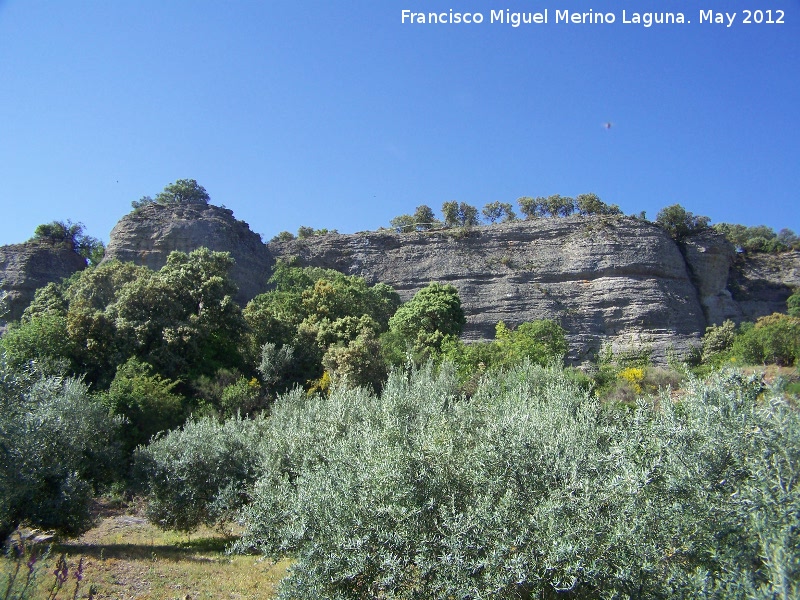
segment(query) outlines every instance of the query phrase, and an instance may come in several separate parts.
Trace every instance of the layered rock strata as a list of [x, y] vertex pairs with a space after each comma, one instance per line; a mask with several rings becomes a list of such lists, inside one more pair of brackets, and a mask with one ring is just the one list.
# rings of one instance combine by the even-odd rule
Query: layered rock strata
[[[707, 326], [729, 319], [739, 322], [786, 310], [786, 299], [800, 284], [800, 251], [773, 255], [738, 255], [724, 237], [707, 230], [677, 244], [655, 224], [628, 217], [573, 216], [462, 229], [447, 229], [402, 234], [388, 230], [347, 235], [332, 234], [266, 244], [228, 209], [205, 204], [148, 205], [123, 217], [111, 232], [106, 257], [159, 269], [173, 250], [188, 252], [201, 247], [230, 252], [236, 262], [231, 273], [240, 290], [236, 300], [242, 304], [267, 289], [267, 280], [276, 260], [294, 258], [302, 265], [321, 266], [393, 285], [404, 301], [432, 281], [450, 283], [459, 290], [468, 320], [464, 335], [466, 340], [491, 339], [499, 319], [512, 326], [535, 319], [554, 319], [567, 329], [574, 364], [592, 360], [606, 343], [618, 352], [649, 349], [655, 362], [684, 357], [697, 347]], [[37, 287], [68, 275], [84, 265], [74, 252], [33, 245], [6, 246], [0, 250], [2, 286], [12, 293], [14, 309], [7, 319], [17, 318]]]
[[264, 291], [273, 263], [268, 250], [258, 234], [254, 233], [246, 222], [235, 219], [230, 209], [204, 204], [183, 204], [167, 205], [151, 204], [136, 210], [123, 217], [112, 230], [104, 260], [116, 259], [122, 261], [130, 261], [156, 270], [164, 266], [170, 253], [175, 250], [188, 252], [204, 246], [211, 250], [229, 252], [235, 261], [231, 274], [239, 289], [236, 300], [243, 305], [257, 294]]
[[0, 290], [6, 293], [6, 313], [0, 316], [0, 331], [4, 331], [8, 322], [19, 319], [34, 297], [35, 291], [51, 282], [57, 282], [86, 267], [86, 261], [72, 249], [63, 245], [57, 245], [41, 240], [32, 240], [22, 244], [7, 245], [0, 247]]
[[[650, 349], [655, 362], [665, 362], [670, 354], [683, 358], [698, 344], [707, 324], [700, 295], [680, 249], [660, 227], [630, 218], [571, 217], [478, 227], [468, 231], [452, 230], [401, 234], [388, 232], [336, 235], [269, 244], [271, 253], [277, 257], [297, 257], [301, 264], [328, 267], [392, 285], [405, 301], [431, 281], [452, 283], [459, 291], [467, 317], [466, 340], [492, 339], [495, 324], [500, 320], [512, 325], [536, 319], [553, 318], [568, 330], [572, 362], [591, 360], [606, 342], [616, 351]], [[727, 278], [728, 264], [721, 260], [705, 261], [698, 277], [715, 279], [708, 291]]]

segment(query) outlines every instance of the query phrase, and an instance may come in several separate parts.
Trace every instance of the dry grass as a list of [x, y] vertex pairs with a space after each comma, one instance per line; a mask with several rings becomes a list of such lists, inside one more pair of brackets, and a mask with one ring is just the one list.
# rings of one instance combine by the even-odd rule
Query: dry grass
[[[190, 535], [161, 531], [132, 510], [99, 506], [97, 526], [78, 538], [61, 542], [53, 547], [53, 557], [65, 551], [69, 556], [70, 578], [58, 598], [71, 598], [75, 585], [72, 574], [80, 556], [84, 558], [84, 580], [78, 597], [87, 599], [91, 585], [96, 589], [93, 598], [107, 600], [188, 600], [211, 599], [249, 600], [274, 598], [279, 580], [285, 576], [290, 562], [286, 560], [275, 564], [260, 557], [226, 555], [225, 550], [232, 537], [216, 530], [202, 529]], [[48, 596], [46, 591], [52, 584], [55, 558], [51, 558], [40, 576], [38, 598]]]

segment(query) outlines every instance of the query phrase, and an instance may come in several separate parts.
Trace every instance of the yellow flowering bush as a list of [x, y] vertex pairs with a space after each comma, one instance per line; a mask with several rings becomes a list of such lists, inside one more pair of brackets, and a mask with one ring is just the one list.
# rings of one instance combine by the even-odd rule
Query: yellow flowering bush
[[643, 389], [642, 385], [645, 375], [644, 369], [640, 367], [628, 367], [620, 372], [617, 377], [628, 382], [637, 394], [642, 393]]

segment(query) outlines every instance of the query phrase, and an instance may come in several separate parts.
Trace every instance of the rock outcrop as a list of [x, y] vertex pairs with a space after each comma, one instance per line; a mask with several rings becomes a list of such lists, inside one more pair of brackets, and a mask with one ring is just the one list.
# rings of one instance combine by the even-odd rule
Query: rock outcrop
[[[325, 236], [285, 242], [273, 242], [268, 246], [275, 257], [297, 257], [301, 264], [326, 267], [365, 277], [370, 282], [383, 281], [393, 286], [405, 301], [431, 281], [450, 282], [459, 290], [468, 320], [464, 337], [469, 340], [490, 338], [499, 319], [512, 326], [530, 320], [547, 318], [557, 320], [568, 330], [572, 362], [591, 360], [605, 342], [617, 351], [649, 348], [655, 361], [664, 363], [672, 352], [677, 357], [686, 356], [699, 342], [707, 323], [702, 300], [693, 279], [701, 278], [704, 297], [715, 298], [727, 278], [729, 263], [722, 255], [713, 260], [694, 260], [695, 272], [690, 274], [686, 260], [676, 244], [660, 227], [633, 218], [572, 216], [475, 228], [467, 232], [455, 230], [400, 234], [388, 232]], [[694, 249], [704, 257], [721, 254], [709, 240]], [[701, 252], [700, 247], [715, 249]]]
[[681, 242], [679, 246], [683, 253], [694, 284], [697, 289], [701, 305], [708, 324], [720, 324], [728, 318], [738, 322], [742, 317], [741, 307], [735, 302], [728, 288], [729, 271], [737, 256], [733, 245], [722, 236], [711, 230], [706, 230], [689, 237]]
[[7, 295], [7, 313], [0, 316], [0, 331], [4, 330], [8, 322], [19, 319], [25, 309], [33, 299], [37, 289], [50, 283], [59, 281], [86, 267], [86, 260], [70, 248], [42, 240], [32, 240], [22, 244], [7, 245], [0, 247], [0, 287]]
[[235, 261], [231, 274], [239, 289], [236, 299], [242, 305], [266, 289], [266, 282], [274, 262], [259, 235], [250, 230], [249, 225], [243, 221], [235, 219], [231, 210], [217, 206], [196, 203], [167, 205], [151, 204], [136, 210], [123, 217], [112, 230], [104, 260], [117, 259], [121, 261], [130, 261], [156, 270], [165, 265], [169, 254], [175, 250], [189, 252], [200, 247], [206, 247], [211, 250], [229, 252]]
[[793, 251], [779, 254], [768, 254], [756, 253], [737, 256], [732, 266], [728, 283], [728, 288], [741, 314], [738, 320], [753, 321], [760, 317], [777, 312], [785, 313], [787, 308], [786, 303], [787, 299], [796, 289], [800, 289], [800, 252]]
[[[158, 270], [173, 250], [188, 252], [200, 247], [230, 252], [236, 263], [231, 273], [240, 290], [236, 300], [243, 304], [265, 289], [275, 260], [294, 258], [302, 265], [327, 267], [393, 286], [405, 301], [432, 281], [451, 283], [459, 290], [468, 320], [464, 337], [468, 340], [491, 339], [499, 319], [511, 326], [535, 319], [554, 319], [567, 329], [574, 364], [591, 360], [606, 343], [616, 351], [650, 349], [654, 361], [664, 363], [670, 356], [685, 357], [697, 347], [707, 326], [729, 319], [739, 322], [786, 310], [786, 299], [800, 284], [800, 251], [773, 255], [737, 255], [730, 243], [713, 231], [700, 232], [677, 245], [662, 229], [649, 222], [623, 216], [570, 216], [463, 229], [447, 229], [402, 234], [387, 230], [348, 235], [332, 234], [266, 244], [228, 209], [203, 204], [161, 205], [147, 205], [123, 217], [112, 231], [105, 258], [129, 261]], [[12, 318], [18, 317], [38, 287], [84, 267], [82, 259], [73, 252], [31, 243], [2, 248], [0, 263], [6, 274], [3, 287], [13, 294]]]

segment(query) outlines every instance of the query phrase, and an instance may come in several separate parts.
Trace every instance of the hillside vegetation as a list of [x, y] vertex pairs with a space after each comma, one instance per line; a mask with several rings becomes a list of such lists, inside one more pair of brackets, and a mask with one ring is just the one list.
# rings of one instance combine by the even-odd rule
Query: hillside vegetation
[[[107, 260], [38, 290], [32, 304], [0, 339], [0, 538], [33, 527], [75, 537], [91, 528], [93, 500], [101, 495], [144, 499], [144, 515], [161, 529], [191, 532], [202, 526], [229, 528], [230, 551], [292, 561], [278, 594], [283, 598], [794, 598], [800, 594], [800, 414], [797, 409], [800, 350], [800, 295], [791, 295], [785, 311], [737, 325], [730, 320], [708, 328], [696, 356], [654, 367], [647, 345], [615, 353], [607, 345], [584, 368], [564, 367], [569, 346], [564, 328], [547, 318], [512, 326], [498, 321], [493, 340], [466, 345], [460, 338], [466, 319], [459, 292], [451, 284], [432, 282], [404, 303], [390, 286], [328, 269], [278, 262], [270, 278], [271, 289], [241, 307], [235, 302], [231, 255], [202, 248], [189, 253], [173, 252], [160, 270]], [[26, 598], [25, 572], [34, 573], [36, 551], [23, 544], [11, 548], [0, 585], [7, 598]], [[169, 195], [139, 203], [208, 202], [197, 188], [180, 181]], [[669, 213], [676, 237], [709, 223], [677, 208]], [[575, 205], [560, 196], [558, 202], [531, 204], [534, 217], [551, 204], [557, 216]], [[588, 196], [579, 199], [585, 210], [615, 211]], [[476, 218], [465, 206], [448, 207], [455, 221]], [[510, 215], [502, 204], [484, 212], [489, 219]], [[764, 364], [780, 370], [780, 377], [763, 378]], [[58, 239], [83, 231], [52, 227]]]

